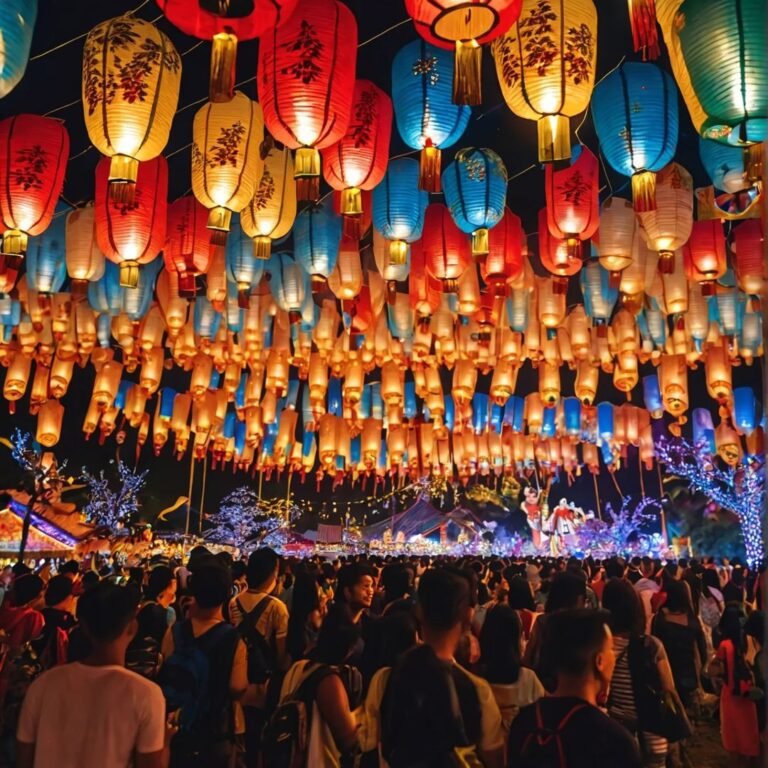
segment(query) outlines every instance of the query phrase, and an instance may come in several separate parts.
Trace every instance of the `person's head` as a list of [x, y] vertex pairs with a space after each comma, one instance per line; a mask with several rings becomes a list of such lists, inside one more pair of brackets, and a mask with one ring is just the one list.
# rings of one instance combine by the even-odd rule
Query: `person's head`
[[77, 602], [77, 617], [87, 637], [95, 648], [103, 648], [107, 646], [115, 646], [125, 648], [136, 633], [137, 627], [136, 617], [139, 601], [139, 591], [133, 587], [121, 587], [109, 582], [103, 581], [84, 592]]
[[176, 600], [177, 582], [173, 571], [169, 566], [160, 565], [153, 568], [150, 572], [147, 585], [145, 589], [145, 595], [148, 600], [155, 601], [167, 609]]
[[641, 573], [644, 578], [648, 579], [652, 579], [654, 575], [654, 565], [653, 561], [650, 557], [644, 556], [641, 561], [640, 568]]
[[384, 589], [386, 602], [389, 603], [404, 597], [408, 594], [411, 583], [410, 574], [403, 564], [399, 563], [390, 563], [384, 567], [381, 573], [381, 583]]
[[232, 563], [231, 569], [232, 579], [234, 584], [241, 585], [247, 584], [246, 578], [247, 574], [247, 566], [245, 562], [241, 560], [237, 560]]
[[198, 564], [207, 562], [211, 556], [211, 552], [203, 545], [197, 545], [190, 550], [187, 566], [188, 570], [194, 571]]
[[745, 618], [743, 609], [739, 606], [732, 604], [728, 604], [725, 608], [718, 626], [721, 640], [730, 640], [738, 650], [743, 648], [745, 632], [744, 631]]
[[605, 571], [606, 579], [620, 579], [625, 577], [627, 568], [625, 561], [619, 557], [613, 557], [605, 562]]
[[330, 611], [323, 622], [319, 632], [316, 645], [311, 654], [312, 660], [323, 664], [336, 665], [344, 663], [352, 653], [360, 638], [360, 629], [359, 624], [353, 622], [349, 610], [346, 606], [340, 605]]
[[72, 580], [64, 575], [60, 574], [51, 578], [48, 583], [45, 592], [45, 603], [46, 607], [53, 608], [71, 613], [74, 609], [73, 584]]
[[545, 612], [550, 613], [561, 610], [581, 608], [585, 605], [586, 597], [586, 579], [572, 572], [560, 572], [553, 577], [545, 606]]
[[662, 582], [665, 587], [671, 583], [680, 579], [682, 575], [682, 570], [677, 562], [668, 562], [664, 567], [662, 573]]
[[481, 659], [486, 679], [493, 684], [512, 684], [518, 681], [521, 653], [521, 623], [516, 611], [511, 607], [504, 605], [498, 605], [488, 612], [481, 630], [479, 640], [481, 652]]
[[128, 581], [137, 585], [141, 587], [144, 582], [144, 570], [141, 566], [136, 566], [128, 569], [129, 574]]
[[362, 563], [351, 563], [342, 567], [339, 571], [337, 579], [337, 585], [335, 593], [337, 601], [345, 603], [354, 612], [361, 611], [370, 607], [372, 602], [375, 590], [375, 579], [376, 573], [375, 569]]
[[421, 577], [418, 588], [418, 605], [423, 626], [426, 631], [437, 633], [447, 633], [468, 626], [471, 620], [473, 604], [472, 587], [467, 575], [455, 569], [445, 568], [434, 568], [426, 571]]
[[526, 578], [533, 588], [536, 589], [541, 585], [541, 578], [542, 580], [541, 572], [538, 566], [534, 564], [527, 565], [525, 570]]
[[189, 583], [190, 593], [194, 599], [196, 609], [205, 612], [210, 612], [221, 608], [229, 599], [231, 595], [231, 580], [229, 572], [211, 557], [207, 562], [199, 563], [191, 576]]
[[638, 556], [633, 556], [630, 561], [630, 567], [636, 571], [640, 569], [641, 563], [641, 558]]
[[249, 588], [269, 593], [275, 588], [278, 576], [280, 558], [274, 550], [265, 547], [255, 550], [249, 557], [247, 567], [247, 580]]
[[82, 586], [84, 591], [92, 588], [101, 582], [100, 576], [94, 571], [91, 570], [84, 573], [82, 579]]
[[765, 621], [765, 617], [763, 611], [753, 611], [748, 617], [744, 626], [744, 634], [753, 638], [760, 649], [764, 647]]
[[69, 560], [63, 564], [59, 569], [59, 574], [65, 576], [73, 581], [79, 576], [80, 568], [78, 561], [74, 560]]
[[734, 565], [731, 572], [731, 583], [738, 588], [743, 588], [745, 584], [746, 578], [745, 569], [740, 565]]
[[535, 610], [535, 604], [530, 584], [524, 577], [517, 575], [507, 579], [508, 587], [508, 595], [507, 602], [510, 607], [517, 610]]
[[635, 637], [644, 634], [646, 621], [644, 608], [639, 595], [629, 581], [622, 579], [610, 579], [603, 590], [602, 607], [610, 613], [609, 626], [614, 634]]
[[705, 568], [702, 572], [702, 580], [703, 592], [705, 597], [713, 596], [711, 590], [717, 590], [719, 593], [721, 588], [720, 581], [717, 571], [713, 568]]
[[37, 602], [43, 592], [44, 584], [43, 580], [39, 576], [30, 573], [19, 576], [13, 582], [11, 590], [11, 596], [13, 603], [16, 607], [22, 607], [29, 606]]
[[32, 573], [32, 569], [26, 564], [22, 562], [16, 562], [11, 568], [13, 577], [16, 578]]
[[[393, 667], [402, 654], [416, 646], [417, 642], [417, 624], [412, 612], [400, 611], [395, 611], [384, 616], [376, 623], [376, 638], [374, 642], [375, 658], [371, 660], [375, 671], [386, 667]], [[366, 652], [368, 648], [368, 641], [366, 641]]]
[[690, 588], [686, 582], [677, 580], [672, 580], [666, 586], [666, 600], [663, 606], [669, 611], [675, 613], [693, 613], [693, 607], [691, 599]]

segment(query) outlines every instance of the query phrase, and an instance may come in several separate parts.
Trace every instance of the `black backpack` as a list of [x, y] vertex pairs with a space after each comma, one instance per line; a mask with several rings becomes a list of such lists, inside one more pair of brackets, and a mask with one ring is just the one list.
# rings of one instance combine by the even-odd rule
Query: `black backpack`
[[247, 671], [249, 683], [256, 684], [267, 682], [277, 668], [274, 650], [266, 638], [257, 628], [258, 622], [272, 599], [268, 594], [250, 612], [246, 612], [239, 599], [235, 599], [236, 604], [244, 618], [236, 629], [247, 647]]
[[562, 740], [562, 734], [572, 717], [579, 711], [589, 706], [585, 703], [574, 705], [565, 715], [553, 729], [545, 724], [540, 701], [534, 704], [535, 710], [535, 729], [529, 733], [522, 746], [520, 757], [525, 758], [532, 764], [550, 767], [568, 768], [568, 760]]

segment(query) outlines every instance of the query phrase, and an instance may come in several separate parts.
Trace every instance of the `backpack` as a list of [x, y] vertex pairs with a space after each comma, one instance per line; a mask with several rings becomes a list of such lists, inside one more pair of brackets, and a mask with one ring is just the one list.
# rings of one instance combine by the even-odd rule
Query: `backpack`
[[266, 682], [276, 669], [275, 654], [267, 639], [257, 628], [258, 622], [272, 599], [268, 594], [249, 612], [246, 612], [239, 598], [235, 599], [236, 605], [243, 615], [243, 619], [236, 629], [247, 647], [247, 673], [249, 683], [257, 684]]
[[572, 717], [579, 711], [586, 708], [587, 704], [576, 704], [565, 715], [554, 729], [545, 726], [540, 702], [535, 702], [536, 729], [526, 737], [521, 750], [521, 757], [525, 757], [530, 760], [535, 758], [537, 764], [551, 766], [556, 765], [560, 768], [568, 768], [567, 758], [562, 740], [562, 734]]
[[703, 623], [712, 630], [716, 629], [719, 625], [721, 617], [721, 612], [719, 602], [713, 597], [703, 597], [700, 601], [700, 613]]
[[[150, 635], [135, 637], [127, 648], [125, 663], [126, 668], [152, 681], [156, 678], [161, 663], [161, 646], [157, 639]], [[140, 611], [138, 616], [149, 606], [158, 604], [151, 602], [144, 605]]]
[[267, 722], [262, 737], [262, 768], [305, 768], [307, 763], [311, 730], [311, 716], [315, 693], [320, 682], [328, 676], [336, 673], [334, 669], [323, 664], [313, 669], [287, 698], [279, 704]]

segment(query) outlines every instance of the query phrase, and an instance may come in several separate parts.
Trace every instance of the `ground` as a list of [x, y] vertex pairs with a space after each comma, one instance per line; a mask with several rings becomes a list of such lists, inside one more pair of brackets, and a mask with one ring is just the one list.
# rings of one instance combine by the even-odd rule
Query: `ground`
[[690, 761], [689, 765], [693, 768], [733, 768], [733, 764], [728, 755], [722, 747], [718, 719], [707, 719], [694, 723], [695, 732], [688, 746]]

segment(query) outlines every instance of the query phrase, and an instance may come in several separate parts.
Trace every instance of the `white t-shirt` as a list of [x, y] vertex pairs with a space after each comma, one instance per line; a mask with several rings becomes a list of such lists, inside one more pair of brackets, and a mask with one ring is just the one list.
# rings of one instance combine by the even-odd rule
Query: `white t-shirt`
[[520, 666], [518, 681], [512, 684], [491, 684], [490, 686], [501, 713], [504, 732], [508, 732], [512, 722], [522, 708], [533, 703], [545, 695], [546, 691], [533, 670]]
[[163, 749], [165, 736], [165, 702], [161, 689], [154, 683], [120, 666], [89, 666], [78, 662], [52, 668], [32, 683], [23, 702], [17, 733], [19, 741], [35, 745], [34, 768], [130, 768], [135, 753], [153, 753]]

